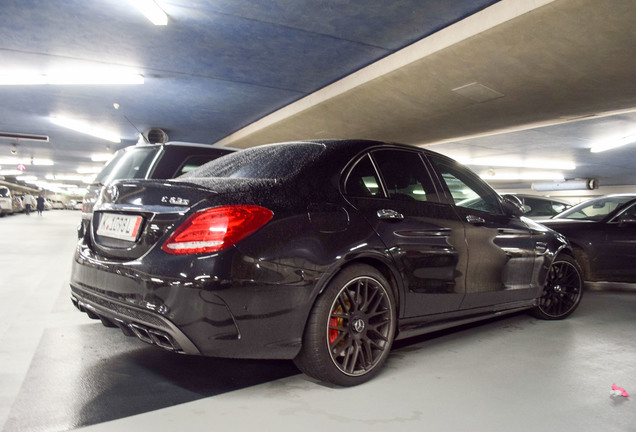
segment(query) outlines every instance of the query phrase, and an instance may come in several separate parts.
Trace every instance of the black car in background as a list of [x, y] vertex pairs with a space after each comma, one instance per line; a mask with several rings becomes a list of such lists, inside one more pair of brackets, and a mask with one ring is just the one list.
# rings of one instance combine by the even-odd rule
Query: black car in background
[[226, 154], [236, 151], [235, 149], [213, 146], [213, 145], [175, 141], [162, 144], [140, 144], [122, 149], [117, 151], [95, 178], [84, 197], [81, 207], [83, 219], [89, 219], [94, 205], [103, 186], [115, 180], [122, 179], [167, 179], [177, 177], [197, 167]]
[[548, 220], [542, 220], [541, 223], [557, 231], [566, 236], [572, 245], [577, 259], [583, 271], [585, 280], [589, 281], [636, 282], [636, 194], [619, 194], [600, 197], [579, 204]]
[[73, 303], [83, 312], [144, 341], [180, 353], [237, 358], [293, 359], [300, 369], [316, 379], [344, 386], [356, 385], [377, 375], [395, 340], [516, 311], [528, 310], [541, 319], [562, 319], [574, 312], [582, 297], [582, 276], [564, 237], [521, 216], [522, 210], [516, 200], [502, 198], [475, 174], [447, 157], [415, 147], [370, 141], [299, 141], [261, 146], [224, 156], [174, 180], [129, 180], [113, 182], [103, 190], [85, 230], [80, 233], [70, 281]]
[[524, 216], [533, 219], [544, 219], [553, 217], [571, 207], [573, 206], [568, 201], [557, 198], [523, 194], [513, 194], [520, 199], [525, 209]]

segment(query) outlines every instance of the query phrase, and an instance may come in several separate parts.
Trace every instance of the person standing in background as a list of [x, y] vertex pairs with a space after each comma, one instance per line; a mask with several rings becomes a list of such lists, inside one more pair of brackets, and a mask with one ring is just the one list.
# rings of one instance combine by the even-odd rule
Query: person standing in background
[[40, 216], [41, 216], [44, 209], [44, 197], [41, 195], [39, 195], [36, 201], [37, 201], [37, 211]]
[[27, 215], [30, 215], [31, 210], [36, 203], [35, 198], [28, 192], [24, 195], [24, 199], [25, 211]]

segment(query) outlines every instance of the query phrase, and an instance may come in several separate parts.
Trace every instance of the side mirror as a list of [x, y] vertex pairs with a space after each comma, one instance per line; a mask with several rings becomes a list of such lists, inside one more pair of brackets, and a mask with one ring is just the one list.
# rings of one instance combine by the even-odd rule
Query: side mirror
[[525, 209], [521, 200], [517, 196], [513, 195], [507, 195], [502, 196], [503, 200], [502, 204], [505, 213], [509, 216], [513, 216], [520, 217], [525, 213]]

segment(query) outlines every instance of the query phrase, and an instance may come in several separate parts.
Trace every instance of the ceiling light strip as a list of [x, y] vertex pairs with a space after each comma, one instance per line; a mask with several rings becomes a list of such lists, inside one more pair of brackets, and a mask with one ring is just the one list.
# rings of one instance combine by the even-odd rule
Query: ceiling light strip
[[145, 17], [155, 25], [160, 26], [165, 26], [168, 22], [168, 18], [166, 14], [157, 4], [154, 0], [129, 0], [129, 2], [135, 6]]
[[597, 153], [615, 149], [621, 147], [632, 144], [636, 143], [636, 135], [632, 135], [628, 136], [625, 136], [621, 138], [614, 140], [607, 141], [593, 145], [590, 149], [590, 152]]
[[68, 118], [53, 116], [50, 117], [50, 121], [55, 124], [75, 131], [116, 143], [121, 143], [121, 138], [117, 133], [98, 128], [88, 123]]
[[64, 72], [48, 74], [16, 73], [4, 74], [0, 74], [0, 85], [5, 86], [54, 85], [137, 85], [144, 84], [144, 78], [142, 74], [99, 70], [101, 71], [69, 72]]

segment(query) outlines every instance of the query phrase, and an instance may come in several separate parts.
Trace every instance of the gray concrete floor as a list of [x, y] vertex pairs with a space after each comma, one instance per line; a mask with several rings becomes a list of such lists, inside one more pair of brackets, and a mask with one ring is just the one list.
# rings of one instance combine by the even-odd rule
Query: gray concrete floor
[[[79, 211], [46, 211], [43, 216], [22, 214], [0, 218], [0, 426], [5, 431], [56, 431], [76, 429], [91, 431], [151, 430], [155, 431], [266, 430], [289, 431], [347, 430], [454, 431], [636, 431], [636, 337], [636, 289], [629, 285], [598, 284], [588, 287], [579, 309], [565, 322], [545, 322], [520, 314], [400, 343], [394, 350], [383, 373], [368, 384], [348, 389], [330, 388], [313, 382], [297, 372], [291, 362], [264, 362], [206, 359], [174, 355], [125, 337], [116, 330], [105, 328], [75, 310], [68, 299], [68, 282]], [[610, 398], [611, 384], [616, 383], [635, 395], [631, 398]]]

